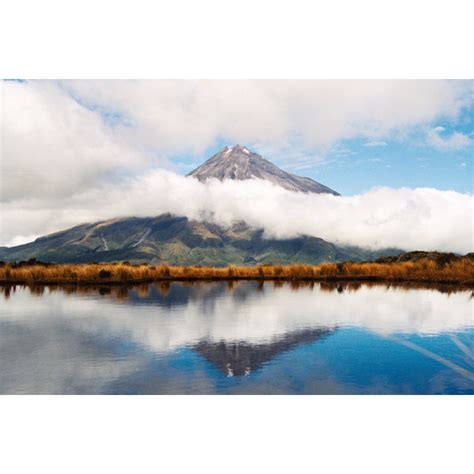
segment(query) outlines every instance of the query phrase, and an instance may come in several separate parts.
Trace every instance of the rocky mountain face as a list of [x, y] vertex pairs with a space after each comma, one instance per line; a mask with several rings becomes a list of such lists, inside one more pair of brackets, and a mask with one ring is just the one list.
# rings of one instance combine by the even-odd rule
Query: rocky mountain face
[[238, 145], [231, 147], [227, 146], [187, 175], [203, 181], [210, 178], [216, 178], [220, 180], [230, 179], [237, 180], [244, 180], [257, 178], [269, 181], [288, 190], [293, 191], [319, 193], [327, 193], [338, 195], [337, 192], [309, 178], [298, 176], [284, 171], [244, 146]]
[[[142, 218], [134, 217], [116, 219], [90, 224], [85, 224], [39, 238], [33, 242], [10, 248], [0, 247], [0, 260], [17, 261], [35, 258], [42, 261], [57, 262], [101, 262], [120, 261], [162, 263], [181, 265], [197, 265], [222, 266], [230, 264], [249, 265], [260, 263], [306, 263], [317, 264], [325, 261], [334, 262], [346, 260], [368, 260], [384, 255], [392, 255], [400, 253], [394, 249], [381, 252], [373, 252], [358, 248], [337, 246], [316, 237], [305, 236], [292, 239], [280, 240], [264, 238], [262, 230], [251, 228], [244, 223], [239, 223], [229, 227], [223, 227], [207, 222], [200, 222], [177, 216], [165, 214], [159, 216]], [[285, 172], [245, 147], [237, 145], [222, 150], [189, 174], [202, 181], [211, 177], [219, 179], [249, 179], [253, 177], [264, 179], [291, 191], [338, 194], [331, 189], [308, 178], [299, 177]]]

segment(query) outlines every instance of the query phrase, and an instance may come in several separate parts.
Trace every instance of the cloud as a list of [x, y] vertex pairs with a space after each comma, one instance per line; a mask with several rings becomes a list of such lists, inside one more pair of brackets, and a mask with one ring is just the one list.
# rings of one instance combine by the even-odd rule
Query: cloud
[[385, 141], [381, 141], [373, 140], [375, 141], [370, 141], [365, 143], [363, 146], [368, 147], [382, 147], [387, 146], [387, 143]]
[[131, 146], [105, 124], [99, 114], [83, 107], [73, 100], [54, 83], [39, 81], [25, 83], [9, 82], [0, 82], [0, 94], [2, 98], [0, 127], [2, 132], [0, 166], [0, 196], [3, 201], [22, 197], [37, 198], [53, 196], [59, 199], [78, 191], [91, 187], [104, 180], [111, 180], [124, 169], [131, 172], [145, 168], [151, 161], [146, 154]]
[[469, 136], [459, 132], [453, 132], [451, 135], [443, 133], [446, 131], [444, 127], [438, 126], [428, 131], [427, 136], [427, 143], [431, 146], [437, 149], [445, 151], [453, 151], [463, 149], [473, 144], [472, 140]]
[[345, 197], [340, 196], [294, 193], [261, 180], [225, 181], [210, 180], [205, 183], [170, 172], [156, 170], [139, 177], [129, 178], [118, 187], [107, 183], [96, 189], [84, 191], [60, 202], [53, 200], [37, 202], [34, 207], [23, 202], [3, 203], [0, 209], [6, 231], [3, 235], [6, 242], [18, 235], [31, 234], [39, 235], [75, 224], [125, 216], [154, 216], [166, 212], [194, 219], [214, 222], [225, 226], [242, 220], [256, 228], [263, 228], [268, 236], [278, 238], [289, 238], [301, 235], [318, 236], [330, 242], [374, 248], [396, 247], [406, 249], [453, 251], [465, 253], [473, 250], [473, 196], [452, 191], [441, 191], [427, 188], [411, 189], [378, 188], [359, 195]]
[[134, 127], [122, 127], [131, 140], [172, 151], [203, 151], [222, 136], [233, 142], [252, 143], [256, 142], [279, 143], [297, 135], [306, 146], [328, 146], [340, 140], [361, 136], [374, 140], [392, 131], [403, 130], [435, 119], [440, 116], [455, 118], [463, 107], [471, 104], [470, 81], [351, 81], [325, 80], [309, 81], [245, 81], [64, 81], [63, 86], [92, 106], [111, 109], [128, 118]]

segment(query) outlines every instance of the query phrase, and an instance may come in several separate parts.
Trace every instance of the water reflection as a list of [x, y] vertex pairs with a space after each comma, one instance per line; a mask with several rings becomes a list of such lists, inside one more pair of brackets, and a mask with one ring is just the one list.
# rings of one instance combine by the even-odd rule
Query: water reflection
[[233, 376], [248, 376], [253, 371], [259, 368], [267, 362], [271, 360], [280, 353], [286, 352], [301, 344], [318, 341], [332, 332], [330, 329], [309, 329], [286, 334], [282, 337], [266, 343], [258, 343], [252, 344], [245, 341], [233, 342], [227, 342], [223, 340], [216, 342], [203, 341], [193, 346], [193, 349], [211, 362], [228, 377]]
[[474, 393], [474, 318], [471, 292], [453, 287], [428, 288], [372, 284], [327, 284], [292, 282], [226, 282], [193, 284], [163, 282], [132, 287], [2, 287], [3, 300], [0, 304], [0, 392], [7, 393]]

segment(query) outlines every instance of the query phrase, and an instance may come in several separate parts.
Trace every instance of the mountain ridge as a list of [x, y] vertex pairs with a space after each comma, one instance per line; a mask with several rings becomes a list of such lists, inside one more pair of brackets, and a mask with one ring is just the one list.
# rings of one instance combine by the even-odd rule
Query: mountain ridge
[[340, 194], [328, 187], [309, 178], [296, 175], [286, 172], [275, 165], [258, 154], [253, 152], [244, 146], [239, 145], [235, 145], [231, 147], [227, 146], [215, 154], [201, 165], [190, 172], [186, 176], [196, 178], [203, 182], [210, 178], [215, 178], [221, 180], [229, 179], [236, 180], [243, 180], [257, 178], [265, 180], [291, 191], [310, 193], [327, 193], [335, 195]]

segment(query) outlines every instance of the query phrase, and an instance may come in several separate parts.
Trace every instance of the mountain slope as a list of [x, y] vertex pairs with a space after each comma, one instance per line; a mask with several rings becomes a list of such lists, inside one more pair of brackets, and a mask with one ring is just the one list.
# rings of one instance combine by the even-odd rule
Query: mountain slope
[[288, 190], [293, 191], [319, 193], [327, 193], [338, 195], [337, 192], [309, 178], [299, 176], [285, 172], [267, 160], [243, 146], [235, 145], [232, 147], [226, 147], [187, 175], [194, 177], [202, 181], [211, 178], [222, 180], [228, 179], [243, 180], [254, 178], [258, 178], [269, 181]]
[[13, 261], [26, 260], [30, 258], [53, 262], [94, 262], [123, 261], [156, 263], [165, 262], [172, 264], [222, 266], [230, 264], [283, 263], [318, 263], [326, 261], [359, 260], [367, 260], [383, 255], [394, 255], [397, 251], [373, 252], [356, 248], [339, 247], [316, 237], [302, 237], [284, 240], [265, 239], [261, 230], [251, 229], [243, 223], [227, 228], [208, 223], [189, 220], [184, 217], [178, 217], [164, 214], [154, 218], [139, 218], [135, 217], [111, 220], [93, 224], [85, 224], [39, 238], [34, 242], [10, 248], [0, 248], [0, 260]]

